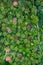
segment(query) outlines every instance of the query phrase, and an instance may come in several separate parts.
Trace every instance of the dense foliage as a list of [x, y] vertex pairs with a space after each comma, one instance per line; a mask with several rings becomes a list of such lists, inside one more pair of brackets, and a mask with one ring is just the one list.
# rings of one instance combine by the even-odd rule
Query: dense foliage
[[0, 65], [43, 65], [43, 0], [0, 0]]

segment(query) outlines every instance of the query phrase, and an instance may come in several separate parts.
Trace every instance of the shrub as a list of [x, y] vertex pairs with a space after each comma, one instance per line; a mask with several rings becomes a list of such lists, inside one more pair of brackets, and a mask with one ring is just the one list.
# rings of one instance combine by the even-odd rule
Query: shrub
[[14, 1], [10, 0], [0, 0], [0, 64], [3, 65], [43, 65], [43, 1], [41, 0], [12, 0]]

